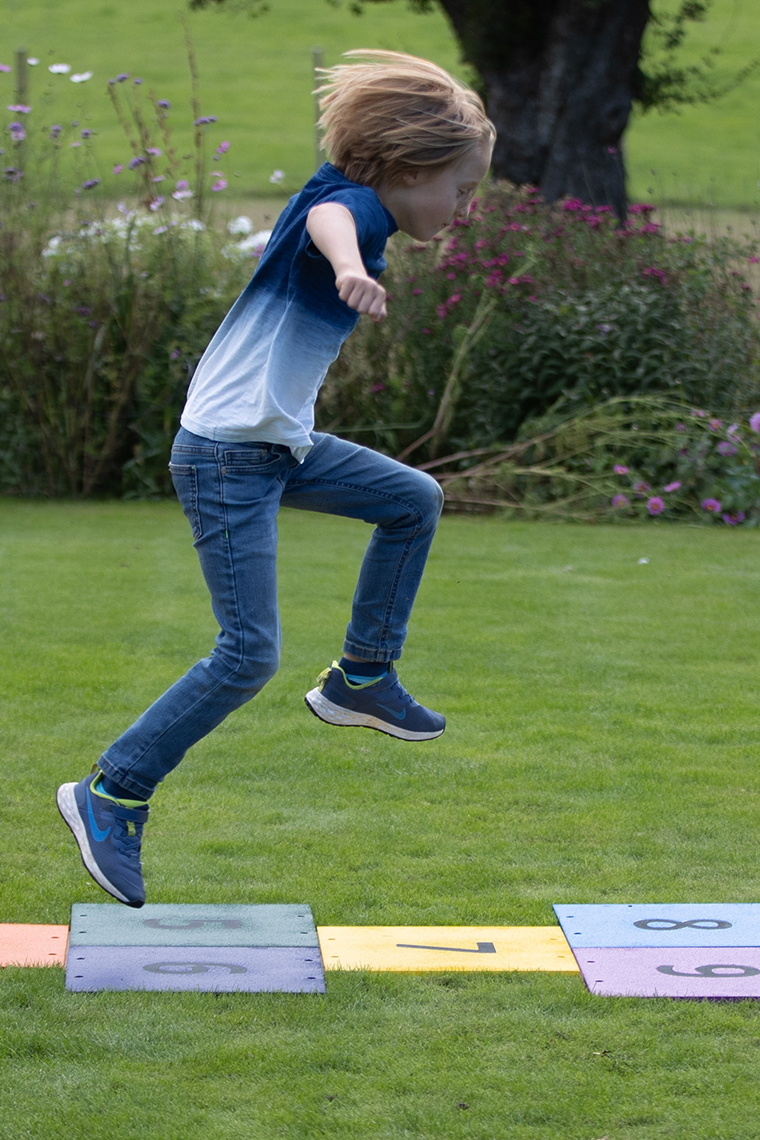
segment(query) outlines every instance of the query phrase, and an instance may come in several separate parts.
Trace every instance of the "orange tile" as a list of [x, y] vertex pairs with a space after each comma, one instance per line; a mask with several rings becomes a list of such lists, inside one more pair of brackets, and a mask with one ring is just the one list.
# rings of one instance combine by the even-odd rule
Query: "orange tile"
[[69, 930], [68, 926], [60, 925], [25, 924], [0, 924], [0, 967], [5, 967], [10, 965], [23, 966], [65, 965]]

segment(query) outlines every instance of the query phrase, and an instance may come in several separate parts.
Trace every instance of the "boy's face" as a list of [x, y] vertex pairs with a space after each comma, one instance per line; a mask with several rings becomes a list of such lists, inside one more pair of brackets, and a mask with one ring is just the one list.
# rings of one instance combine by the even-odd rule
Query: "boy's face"
[[377, 192], [381, 202], [392, 214], [400, 230], [416, 240], [424, 242], [430, 240], [456, 218], [466, 216], [471, 201], [490, 164], [492, 145], [482, 143], [461, 159], [432, 173], [422, 170], [404, 174], [402, 182], [393, 187], [381, 187]]

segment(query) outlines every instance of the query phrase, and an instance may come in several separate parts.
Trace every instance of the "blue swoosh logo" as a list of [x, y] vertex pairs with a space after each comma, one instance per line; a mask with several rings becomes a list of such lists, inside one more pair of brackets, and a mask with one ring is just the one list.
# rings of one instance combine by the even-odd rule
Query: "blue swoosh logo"
[[382, 704], [379, 701], [377, 705], [393, 715], [397, 719], [401, 720], [405, 719], [406, 715], [406, 709], [404, 708], [400, 713], [389, 707]]
[[110, 825], [106, 830], [99, 829], [95, 819], [91, 802], [89, 784], [86, 789], [86, 793], [88, 814], [92, 836], [96, 842], [103, 842], [109, 835], [111, 829]]

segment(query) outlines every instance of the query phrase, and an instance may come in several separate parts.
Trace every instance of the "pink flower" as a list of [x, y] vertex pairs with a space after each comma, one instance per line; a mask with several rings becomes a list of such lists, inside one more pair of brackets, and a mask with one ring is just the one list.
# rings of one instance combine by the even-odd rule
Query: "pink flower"
[[152, 156], [157, 157], [161, 157], [162, 153], [161, 149], [156, 147], [146, 147], [146, 153]]
[[717, 418], [714, 418], [709, 421], [709, 428], [713, 431], [717, 431], [721, 429], [723, 425], [721, 420]]
[[424, 335], [429, 335], [431, 330], [427, 328], [423, 328], [420, 332]]
[[760, 433], [760, 412], [756, 412], [750, 417], [749, 424], [751, 429], [755, 434]]
[[629, 499], [623, 494], [616, 494], [612, 499], [612, 503], [613, 507], [620, 508], [629, 506]]
[[216, 149], [216, 153], [223, 154], [227, 152], [230, 146], [230, 141], [222, 141]]
[[639, 481], [634, 486], [634, 490], [640, 498], [651, 489], [650, 485], [643, 481]]
[[745, 520], [745, 514], [743, 511], [739, 511], [731, 514], [727, 513], [723, 513], [722, 516], [724, 523], [731, 526], [735, 526], [741, 523]]
[[615, 474], [620, 475], [624, 475], [628, 474], [629, 470], [627, 466], [620, 464], [616, 464], [613, 469]]
[[699, 409], [692, 409], [691, 414], [692, 418], [706, 418], [706, 411]]
[[666, 493], [671, 493], [679, 489], [682, 485], [680, 481], [675, 481], [666, 485], [662, 490]]
[[721, 512], [722, 506], [719, 500], [712, 498], [707, 498], [702, 500], [701, 505], [702, 509], [711, 513], [717, 513]]
[[748, 259], [749, 262], [755, 264], [759, 262], [760, 260], [757, 256], [750, 256]]
[[120, 174], [123, 170], [123, 165], [121, 164], [114, 165], [112, 173], [116, 175]]
[[658, 496], [652, 496], [647, 502], [647, 508], [650, 515], [655, 516], [661, 514], [665, 508], [665, 504], [662, 498]]
[[219, 178], [211, 187], [212, 192], [218, 192], [224, 190], [227, 186], [227, 181], [223, 178]]
[[728, 457], [737, 454], [738, 449], [735, 445], [727, 440], [718, 442], [716, 449], [721, 456]]
[[160, 196], [156, 196], [149, 204], [149, 209], [153, 212], [158, 211], [164, 202], [164, 197]]
[[421, 295], [424, 291], [421, 289], [417, 288], [412, 290], [412, 295], [415, 296]]

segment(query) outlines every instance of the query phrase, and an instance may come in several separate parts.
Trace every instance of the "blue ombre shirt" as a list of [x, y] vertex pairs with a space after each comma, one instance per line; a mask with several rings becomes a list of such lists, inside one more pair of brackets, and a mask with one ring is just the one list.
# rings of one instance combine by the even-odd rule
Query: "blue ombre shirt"
[[195, 372], [181, 419], [182, 426], [196, 435], [223, 442], [262, 441], [286, 445], [300, 462], [311, 447], [315, 400], [327, 370], [357, 322], [358, 314], [339, 298], [332, 266], [313, 244], [305, 228], [309, 209], [323, 202], [336, 202], [348, 208], [354, 218], [361, 255], [368, 274], [377, 279], [387, 266], [383, 254], [387, 239], [398, 227], [371, 188], [354, 183], [326, 162], [280, 215], [253, 278], [232, 307], [207, 348]]

